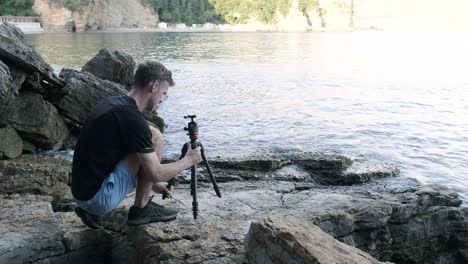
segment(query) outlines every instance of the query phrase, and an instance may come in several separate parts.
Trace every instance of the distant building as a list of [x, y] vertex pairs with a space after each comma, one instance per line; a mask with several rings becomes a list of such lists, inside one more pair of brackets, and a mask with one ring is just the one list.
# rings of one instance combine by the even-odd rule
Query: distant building
[[0, 24], [7, 22], [18, 27], [23, 31], [25, 32], [29, 32], [42, 31], [41, 19], [40, 17], [36, 17], [14, 16], [0, 16]]
[[175, 26], [176, 28], [181, 29], [186, 29], [187, 27], [185, 23], [177, 23]]
[[167, 29], [168, 28], [168, 24], [165, 22], [161, 22], [159, 23], [158, 24], [158, 28]]
[[207, 29], [215, 29], [215, 25], [211, 23], [205, 23], [203, 27]]

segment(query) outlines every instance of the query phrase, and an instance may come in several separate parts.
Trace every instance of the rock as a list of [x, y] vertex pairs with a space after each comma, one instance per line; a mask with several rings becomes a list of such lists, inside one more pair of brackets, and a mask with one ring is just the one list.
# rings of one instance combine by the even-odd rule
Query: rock
[[[422, 185], [413, 179], [402, 177], [392, 177], [357, 185], [343, 186], [324, 186], [310, 182], [300, 183], [289, 181], [242, 181], [218, 183], [223, 198], [217, 198], [211, 183], [200, 182], [197, 195], [199, 211], [197, 221], [192, 217], [192, 198], [189, 185], [183, 184], [176, 186], [173, 200], [155, 200], [165, 206], [176, 208], [179, 212], [177, 220], [166, 223], [155, 223], [131, 228], [125, 224], [128, 211], [134, 200], [134, 193], [129, 195], [116, 210], [104, 218], [104, 225], [111, 236], [103, 239], [101, 235], [82, 233], [81, 226], [73, 213], [55, 213], [56, 217], [63, 216], [65, 229], [63, 238], [71, 238], [71, 243], [62, 238], [66, 248], [74, 248], [83, 260], [88, 256], [90, 263], [103, 255], [125, 261], [122, 255], [131, 256], [136, 255], [138, 263], [245, 263], [244, 238], [252, 221], [259, 221], [267, 216], [285, 216], [294, 217], [307, 224], [314, 224], [339, 241], [364, 251], [381, 261], [390, 261], [398, 263], [468, 263], [468, 208], [460, 206], [460, 201], [456, 193], [438, 185]], [[53, 195], [64, 189], [69, 190], [65, 184], [70, 168], [70, 162], [33, 155], [23, 155], [17, 159], [0, 161], [0, 193], [39, 193]], [[48, 198], [55, 210], [71, 210], [70, 194], [60, 194], [61, 198]], [[64, 262], [65, 255], [74, 260], [74, 253], [66, 254], [58, 253], [53, 261]], [[98, 248], [91, 239], [99, 240], [104, 249]], [[76, 227], [76, 235], [66, 234], [75, 230], [69, 225]], [[249, 177], [244, 175], [236, 175], [241, 180]], [[253, 171], [245, 170], [238, 172], [249, 174]], [[46, 257], [43, 262], [52, 261], [52, 258]], [[38, 222], [30, 222], [30, 226], [35, 226]], [[63, 175], [56, 179], [54, 175]], [[89, 250], [94, 246], [96, 251]], [[114, 255], [118, 251], [121, 255]]]
[[0, 60], [0, 127], [3, 127], [7, 125], [7, 105], [10, 100], [11, 100], [12, 96], [12, 85], [11, 87], [12, 80], [8, 66], [6, 65]]
[[60, 75], [67, 83], [64, 89], [60, 90], [59, 94], [55, 94], [51, 100], [59, 109], [63, 115], [78, 123], [83, 124], [92, 108], [100, 101], [111, 96], [117, 96], [126, 94], [126, 90], [123, 86], [106, 80], [102, 80], [87, 72], [81, 72], [74, 70], [65, 68], [61, 71]]
[[[86, 72], [82, 72], [71, 69], [64, 68], [59, 75], [68, 83], [65, 87], [57, 93], [48, 98], [59, 108], [61, 113], [72, 122], [81, 125], [83, 124], [92, 108], [100, 101], [111, 96], [119, 96], [127, 94], [125, 87], [119, 84], [98, 78], [90, 73]], [[153, 113], [145, 115], [153, 121], [158, 122], [159, 126], [164, 126], [164, 121]]]
[[10, 66], [10, 74], [12, 78], [12, 82], [11, 84], [12, 90], [15, 95], [18, 95], [21, 88], [24, 82], [26, 81], [27, 75], [25, 72], [15, 67]]
[[[125, 222], [128, 209], [133, 203], [134, 196], [128, 197], [119, 208], [110, 215], [112, 230], [124, 230], [130, 242], [134, 243], [143, 263], [161, 262], [170, 263], [188, 262], [219, 263], [245, 263], [243, 245], [244, 237], [252, 221], [257, 221], [268, 216], [291, 216], [309, 224], [314, 224], [339, 241], [364, 251], [381, 261], [390, 261], [398, 263], [438, 263], [439, 258], [447, 259], [446, 263], [465, 263], [468, 244], [468, 209], [443, 204], [456, 204], [457, 199], [452, 192], [439, 191], [433, 188], [429, 193], [432, 198], [426, 199], [415, 193], [425, 187], [414, 180], [400, 177], [385, 179], [363, 185], [343, 186], [309, 186], [304, 190], [295, 188], [296, 182], [276, 182], [252, 181], [219, 183], [223, 198], [216, 198], [211, 184], [201, 184], [198, 191], [199, 219], [194, 220], [192, 216], [192, 199], [188, 185], [180, 184], [174, 194], [175, 201], [161, 201], [164, 205], [175, 208], [180, 212], [176, 221], [165, 223], [158, 223], [137, 227], [126, 227]], [[449, 200], [435, 198], [443, 196]], [[432, 203], [422, 203], [425, 199]]]
[[107, 80], [121, 84], [127, 88], [127, 90], [130, 90], [134, 83], [134, 75], [136, 63], [130, 55], [118, 50], [112, 51], [107, 50], [109, 49], [101, 49], [98, 54], [87, 63], [83, 66], [82, 71], [89, 72], [103, 80]]
[[291, 161], [300, 165], [309, 172], [316, 181], [323, 184], [334, 185], [344, 185], [359, 184], [367, 182], [373, 179], [396, 176], [399, 175], [399, 170], [396, 166], [382, 162], [354, 159], [349, 158], [345, 156], [334, 154], [301, 153], [300, 155], [291, 155]]
[[68, 133], [68, 129], [63, 119], [59, 114], [56, 108], [49, 102], [43, 99], [41, 95], [29, 92], [24, 92], [14, 99], [10, 106], [11, 111], [8, 118], [9, 122], [18, 132], [21, 136], [36, 145], [46, 149], [60, 147], [63, 143], [63, 141]]
[[252, 223], [248, 232], [245, 238], [245, 246], [246, 256], [248, 263], [312, 263], [354, 263], [358, 264], [373, 263], [382, 263], [361, 250], [352, 247], [336, 240], [315, 225], [302, 222], [296, 219], [281, 217], [269, 217], [264, 220]]
[[159, 129], [161, 133], [164, 133], [165, 129], [165, 123], [164, 119], [159, 116], [154, 112], [149, 112], [151, 113], [144, 113], [145, 118], [157, 128]]
[[103, 263], [109, 261], [109, 263], [135, 263], [136, 257], [132, 248], [117, 232], [110, 232], [106, 230], [92, 230], [85, 227], [74, 213], [54, 213], [50, 204], [50, 200], [47, 196], [29, 195], [0, 196], [0, 231], [2, 235], [0, 239], [0, 263], [9, 263], [13, 264], [20, 263]]
[[244, 157], [236, 158], [216, 159], [209, 162], [213, 167], [221, 169], [247, 170], [269, 172], [280, 168], [286, 163], [283, 159], [266, 156], [260, 156], [258, 157], [250, 157], [242, 158]]
[[27, 154], [31, 154], [35, 153], [37, 149], [35, 145], [30, 142], [26, 140], [23, 140], [23, 148], [22, 153]]
[[[400, 173], [396, 166], [383, 162], [353, 159], [340, 155], [335, 154], [305, 153], [297, 154], [284, 152], [275, 156], [261, 155], [257, 156], [220, 158], [220, 156], [209, 161], [216, 179], [222, 182], [244, 180], [281, 180], [301, 182], [315, 182], [327, 185], [342, 185], [361, 184], [376, 179], [396, 176]], [[200, 176], [201, 181], [206, 179]], [[203, 166], [200, 171], [204, 171]], [[177, 160], [173, 157], [172, 161]]]
[[65, 140], [63, 145], [63, 149], [74, 149], [76, 145], [78, 138], [72, 134], [70, 133]]
[[0, 139], [1, 137], [0, 146], [0, 157], [2, 156], [8, 158], [15, 158], [22, 154], [23, 143], [21, 139], [16, 132], [11, 126], [8, 126], [4, 128], [0, 128]]
[[13, 65], [18, 68], [19, 68], [28, 73], [39, 73], [41, 77], [41, 82], [45, 87], [58, 88], [63, 87], [64, 84], [62, 80], [55, 75], [51, 66], [45, 62], [42, 58], [34, 49], [28, 39], [19, 28], [8, 23], [3, 23], [0, 27], [0, 60], [9, 65]]
[[68, 185], [71, 172], [71, 162], [66, 160], [46, 157], [39, 155], [22, 155], [20, 158], [0, 161], [0, 193], [5, 194], [23, 193], [30, 194], [38, 194], [53, 197], [52, 201], [53, 205], [58, 204], [64, 204], [72, 197], [70, 189]]
[[65, 248], [61, 241], [62, 236], [60, 230], [56, 224], [54, 214], [50, 203], [44, 198], [36, 196], [30, 196], [23, 198], [18, 196], [14, 196], [9, 199], [1, 199], [0, 214], [0, 232], [2, 235], [0, 238], [0, 263], [24, 263], [38, 261], [59, 254], [65, 253]]

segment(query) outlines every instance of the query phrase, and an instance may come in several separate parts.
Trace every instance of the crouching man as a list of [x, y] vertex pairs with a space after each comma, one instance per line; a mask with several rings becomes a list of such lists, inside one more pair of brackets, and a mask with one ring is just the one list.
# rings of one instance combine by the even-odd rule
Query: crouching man
[[170, 197], [166, 182], [184, 170], [201, 162], [200, 148], [189, 150], [184, 158], [176, 162], [168, 164], [160, 164], [163, 146], [163, 138], [161, 132], [157, 129], [149, 126], [142, 114], [158, 107], [167, 94], [169, 86], [174, 85], [171, 72], [159, 62], [147, 61], [139, 65], [135, 74], [135, 83], [128, 95], [107, 98], [96, 105], [89, 115], [81, 131], [75, 148], [72, 172], [72, 193], [78, 206], [75, 211], [82, 220], [88, 227], [96, 229], [102, 227], [99, 222], [100, 218], [112, 210], [131, 192], [136, 188], [135, 204], [129, 209], [127, 225], [140, 225], [153, 222], [174, 220], [177, 215], [176, 211], [157, 204], [151, 201], [151, 193], [165, 193]]

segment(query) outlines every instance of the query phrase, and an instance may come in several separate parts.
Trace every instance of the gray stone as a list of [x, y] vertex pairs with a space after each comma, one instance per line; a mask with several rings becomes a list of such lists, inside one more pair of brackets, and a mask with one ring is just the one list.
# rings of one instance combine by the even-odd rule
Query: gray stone
[[154, 112], [150, 112], [148, 113], [144, 113], [145, 118], [151, 123], [152, 123], [154, 127], [158, 128], [161, 133], [164, 133], [165, 129], [165, 123], [164, 119], [157, 115], [158, 114]]
[[89, 72], [103, 80], [107, 80], [121, 84], [129, 90], [134, 83], [134, 73], [136, 64], [132, 57], [124, 52], [116, 50], [115, 51], [111, 51], [107, 49], [101, 49], [98, 54], [87, 63], [83, 66], [82, 71]]
[[117, 232], [110, 232], [106, 230], [92, 230], [85, 227], [74, 213], [54, 213], [50, 204], [50, 200], [47, 196], [29, 195], [12, 195], [8, 196], [0, 196], [0, 240], [0, 263], [51, 263], [55, 264], [62, 263], [90, 263], [94, 264], [105, 263], [135, 263], [136, 257], [131, 245]]
[[0, 60], [0, 127], [3, 127], [7, 125], [7, 106], [13, 95], [11, 83], [12, 83], [12, 79], [10, 75], [10, 71], [8, 66], [6, 65]]
[[8, 118], [9, 122], [18, 132], [21, 136], [36, 145], [45, 148], [56, 148], [61, 146], [65, 137], [68, 133], [68, 129], [63, 119], [59, 114], [56, 108], [52, 104], [45, 100], [41, 95], [29, 92], [23, 92], [11, 103], [10, 107], [11, 111]]
[[50, 99], [59, 109], [63, 115], [80, 124], [83, 124], [92, 108], [100, 101], [108, 97], [113, 96], [126, 95], [126, 90], [122, 85], [111, 82], [110, 81], [102, 80], [87, 72], [82, 72], [65, 68], [61, 71], [60, 75], [67, 83], [65, 87], [56, 94]]
[[0, 193], [5, 194], [23, 193], [30, 194], [38, 194], [52, 197], [52, 202], [55, 208], [55, 204], [63, 204], [72, 197], [68, 184], [71, 172], [71, 162], [63, 159], [59, 159], [38, 155], [22, 155], [20, 158], [0, 161]]
[[[82, 125], [86, 119], [89, 113], [96, 104], [100, 101], [111, 96], [119, 96], [127, 94], [125, 87], [119, 84], [98, 78], [90, 73], [77, 71], [72, 69], [64, 68], [59, 75], [68, 83], [65, 87], [54, 95], [50, 95], [49, 99], [58, 107], [61, 113], [73, 122]], [[149, 113], [144, 116], [154, 125], [158, 127], [163, 131], [164, 125], [164, 120], [153, 113]]]
[[18, 95], [20, 90], [21, 89], [24, 82], [26, 81], [27, 75], [25, 72], [15, 67], [10, 66], [10, 74], [12, 78], [12, 82], [11, 84], [12, 90], [15, 95]]
[[[392, 261], [398, 263], [468, 263], [468, 208], [460, 206], [460, 201], [456, 193], [439, 185], [422, 185], [413, 179], [401, 177], [389, 177], [359, 185], [341, 186], [325, 186], [308, 182], [300, 183], [289, 181], [245, 181], [218, 183], [223, 197], [218, 199], [210, 183], [200, 182], [197, 195], [199, 208], [198, 219], [194, 220], [192, 214], [192, 198], [189, 185], [179, 183], [173, 195], [174, 199], [161, 201], [157, 196], [154, 201], [179, 210], [177, 220], [166, 223], [155, 223], [131, 228], [125, 224], [128, 211], [134, 200], [134, 193], [124, 200], [121, 205], [104, 219], [104, 225], [111, 236], [105, 236], [86, 235], [77, 230], [77, 235], [63, 235], [73, 239], [68, 243], [64, 238], [65, 248], [78, 248], [76, 255], [57, 253], [56, 257], [43, 259], [52, 263], [59, 263], [69, 256], [71, 262], [77, 255], [91, 263], [104, 255], [118, 260], [120, 255], [114, 255], [116, 251], [128, 256], [137, 255], [137, 263], [245, 263], [244, 238], [252, 221], [259, 221], [268, 216], [285, 216], [294, 217], [308, 224], [314, 224], [339, 241], [364, 251], [381, 261]], [[55, 159], [46, 161], [36, 155], [23, 155], [18, 159], [0, 161], [0, 193], [34, 193], [34, 188], [45, 194], [52, 195], [66, 188], [65, 184], [70, 168], [70, 162], [63, 166]], [[63, 199], [51, 198], [55, 210], [70, 210], [71, 206], [67, 200], [68, 194], [59, 194]], [[66, 220], [69, 232], [70, 227], [84, 228], [72, 213], [55, 213]], [[90, 240], [99, 240], [104, 249], [96, 248], [95, 252], [86, 247]], [[251, 174], [252, 170], [244, 170], [239, 173]], [[240, 179], [247, 179], [247, 175], [236, 175]], [[67, 175], [56, 179], [53, 175]], [[30, 221], [31, 227], [37, 223]], [[28, 189], [26, 182], [33, 187]], [[119, 250], [106, 250], [112, 247]]]
[[360, 264], [371, 263], [382, 263], [366, 253], [336, 240], [332, 237], [324, 232], [318, 227], [309, 223], [305, 223], [293, 218], [277, 217], [269, 217], [265, 219], [251, 223], [249, 230], [245, 238], [245, 246], [246, 256], [248, 263], [291, 263], [289, 264], [300, 263], [350, 263]]
[[8, 158], [15, 158], [22, 154], [23, 143], [21, 139], [14, 129], [10, 126], [8, 126], [4, 128], [0, 128], [0, 139], [1, 137], [0, 146], [0, 156], [2, 156]]
[[0, 232], [2, 235], [0, 238], [0, 263], [25, 263], [38, 261], [59, 254], [65, 253], [65, 248], [61, 241], [62, 236], [60, 230], [56, 224], [54, 214], [50, 203], [45, 197], [35, 196], [28, 196], [23, 198], [17, 195], [6, 199], [2, 197], [0, 209]]
[[39, 54], [35, 51], [30, 42], [20, 29], [15, 26], [8, 23], [3, 23], [0, 27], [0, 59], [8, 65], [13, 65], [28, 73], [38, 72], [41, 77], [41, 82], [44, 86], [54, 88], [59, 88], [64, 85], [63, 81], [54, 74], [51, 66], [45, 62]]
[[22, 153], [27, 154], [31, 154], [36, 153], [37, 149], [37, 147], [35, 145], [28, 141], [23, 139], [23, 146]]

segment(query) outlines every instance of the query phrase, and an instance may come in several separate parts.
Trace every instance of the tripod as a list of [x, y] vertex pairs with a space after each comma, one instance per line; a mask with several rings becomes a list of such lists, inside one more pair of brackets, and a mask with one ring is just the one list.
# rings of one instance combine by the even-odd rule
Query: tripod
[[[198, 126], [194, 119], [197, 115], [189, 115], [184, 117], [185, 119], [189, 118], [192, 120], [187, 124], [189, 125], [183, 129], [187, 131], [190, 139], [190, 145], [193, 150], [199, 146], [201, 147], [201, 155], [205, 166], [207, 170], [217, 196], [221, 198], [221, 194], [208, 162], [206, 158], [203, 145], [199, 142], [197, 142], [198, 136]], [[198, 180], [196, 170], [196, 165], [191, 167], [191, 194], [193, 198], [192, 206], [194, 219], [196, 219], [198, 215], [198, 207], [197, 194]], [[181, 155], [178, 159], [182, 159], [186, 154], [189, 143], [184, 145], [181, 151]], [[167, 188], [170, 189], [175, 181], [175, 177], [168, 182]], [[164, 199], [168, 196], [164, 193], [162, 198]]]

